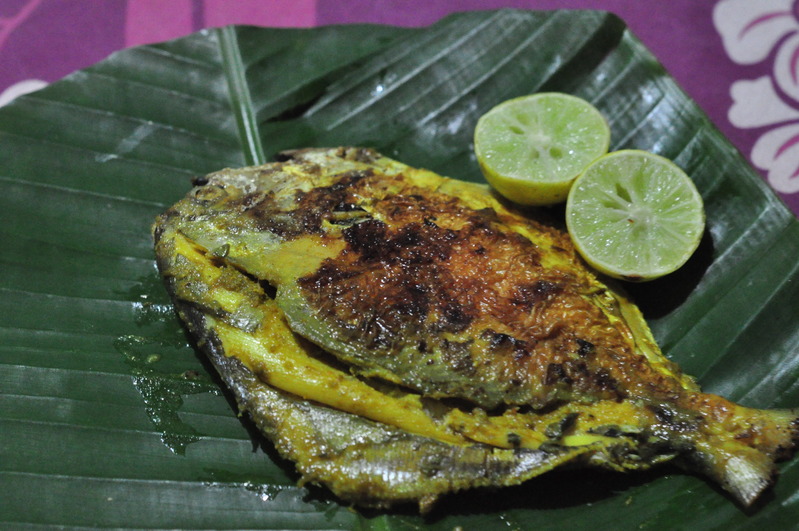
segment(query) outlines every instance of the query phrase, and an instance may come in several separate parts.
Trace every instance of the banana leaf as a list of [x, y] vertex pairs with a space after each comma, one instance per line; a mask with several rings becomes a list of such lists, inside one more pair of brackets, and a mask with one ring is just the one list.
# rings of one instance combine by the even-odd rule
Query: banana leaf
[[297, 475], [238, 411], [214, 372], [187, 340], [155, 271], [149, 229], [154, 217], [188, 191], [192, 177], [225, 167], [265, 162], [283, 148], [365, 144], [403, 162], [467, 180], [482, 180], [472, 153], [471, 136], [476, 119], [499, 101], [544, 89], [571, 92], [592, 101], [611, 122], [613, 149], [633, 147], [653, 151], [675, 160], [695, 181], [706, 203], [708, 229], [698, 252], [681, 271], [657, 281], [629, 287], [665, 352], [699, 380], [704, 389], [756, 407], [799, 407], [799, 222], [617, 17], [600, 11], [500, 11], [455, 14], [425, 29], [359, 25], [290, 30], [235, 26], [203, 31], [175, 41], [125, 50], [0, 110], [0, 528], [100, 527], [133, 528], [368, 529], [602, 529], [719, 529], [790, 528], [799, 520], [799, 459], [783, 463], [777, 484], [756, 507], [745, 510], [703, 479], [671, 468], [629, 475], [584, 471], [557, 471], [502, 491], [467, 492], [447, 499], [425, 518], [406, 507], [384, 512], [355, 511], [320, 488], [296, 485]]

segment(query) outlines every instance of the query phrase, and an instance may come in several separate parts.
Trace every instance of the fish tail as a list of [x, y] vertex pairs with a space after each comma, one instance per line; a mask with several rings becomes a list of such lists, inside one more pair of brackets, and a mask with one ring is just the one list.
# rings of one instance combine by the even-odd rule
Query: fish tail
[[694, 470], [697, 464], [709, 476], [716, 481], [740, 503], [744, 506], [750, 506], [762, 492], [773, 484], [778, 474], [776, 463], [791, 457], [799, 443], [799, 409], [758, 410], [732, 404], [732, 411], [725, 419], [709, 427], [708, 437], [696, 443], [696, 450], [688, 457]]

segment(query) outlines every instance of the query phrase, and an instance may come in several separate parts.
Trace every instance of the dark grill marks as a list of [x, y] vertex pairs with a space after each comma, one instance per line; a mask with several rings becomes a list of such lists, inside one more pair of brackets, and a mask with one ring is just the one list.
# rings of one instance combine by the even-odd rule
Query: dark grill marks
[[565, 389], [574, 388], [598, 398], [619, 400], [626, 396], [624, 392], [619, 389], [618, 382], [612, 377], [607, 369], [602, 367], [593, 368], [581, 360], [568, 359], [560, 363], [548, 363], [544, 382], [546, 386]]
[[545, 384], [549, 386], [553, 386], [561, 382], [570, 385], [573, 383], [572, 377], [568, 375], [566, 370], [563, 364], [555, 363], [550, 363], [547, 367], [547, 371], [545, 380]]
[[518, 361], [520, 361], [530, 356], [532, 351], [531, 346], [527, 341], [521, 340], [504, 333], [495, 332], [494, 330], [488, 329], [482, 333], [482, 338], [487, 341], [487, 348], [496, 354], [502, 356], [509, 356]]
[[371, 219], [353, 226], [343, 231], [344, 238], [350, 246], [353, 251], [361, 255], [361, 259], [367, 262], [378, 260], [384, 255], [385, 242], [387, 237], [387, 225], [382, 221]]
[[704, 418], [702, 416], [692, 415], [677, 410], [666, 404], [649, 404], [645, 407], [653, 412], [657, 420], [677, 431], [688, 432], [696, 430]]
[[576, 341], [578, 345], [578, 349], [577, 354], [582, 357], [585, 357], [594, 353], [595, 349], [594, 345], [588, 341], [577, 338]]
[[609, 370], [603, 367], [598, 369], [594, 374], [593, 381], [597, 388], [601, 390], [608, 391], [616, 391], [618, 386], [617, 382], [610, 374]]
[[547, 280], [538, 280], [531, 284], [524, 284], [517, 286], [512, 300], [513, 304], [517, 305], [522, 308], [528, 310], [540, 302], [549, 298], [550, 296], [555, 295], [562, 291], [562, 287], [558, 284]]
[[451, 300], [443, 304], [441, 319], [442, 323], [441, 327], [443, 330], [454, 331], [460, 331], [466, 328], [472, 322], [472, 317], [467, 311], [458, 301]]
[[301, 283], [305, 289], [318, 292], [324, 290], [335, 289], [336, 286], [343, 286], [346, 281], [358, 275], [358, 271], [346, 271], [336, 267], [330, 263], [324, 263], [314, 275], [302, 279]]

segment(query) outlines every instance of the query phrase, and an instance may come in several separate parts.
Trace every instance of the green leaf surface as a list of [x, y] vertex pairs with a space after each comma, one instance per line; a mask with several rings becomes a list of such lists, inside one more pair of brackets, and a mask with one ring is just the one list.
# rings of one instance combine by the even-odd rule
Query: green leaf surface
[[297, 486], [295, 473], [238, 413], [213, 371], [189, 344], [155, 272], [149, 229], [155, 216], [189, 191], [191, 177], [223, 168], [267, 161], [281, 149], [314, 146], [367, 145], [403, 162], [467, 180], [481, 181], [470, 140], [476, 119], [500, 101], [540, 90], [572, 92], [593, 102], [610, 120], [613, 148], [647, 149], [675, 160], [695, 181], [706, 203], [708, 230], [698, 252], [684, 269], [661, 280], [630, 287], [665, 352], [709, 390], [756, 407], [799, 407], [799, 223], [618, 18], [599, 11], [505, 11], [457, 14], [421, 30], [380, 26], [341, 26], [299, 30], [233, 27], [204, 31], [176, 41], [130, 49], [0, 109], [0, 490], [0, 528], [68, 527], [262, 529], [586, 529], [787, 529], [799, 522], [799, 467], [796, 459], [782, 465], [780, 481], [757, 507], [745, 511], [705, 480], [670, 468], [630, 476], [587, 471], [558, 471], [500, 492], [471, 492], [449, 498], [427, 518], [403, 508], [384, 513], [359, 512], [341, 505], [321, 488]]

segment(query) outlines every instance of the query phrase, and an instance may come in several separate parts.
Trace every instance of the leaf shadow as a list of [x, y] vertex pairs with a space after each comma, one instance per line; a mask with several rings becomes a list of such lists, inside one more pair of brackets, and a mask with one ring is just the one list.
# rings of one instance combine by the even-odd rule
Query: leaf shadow
[[479, 489], [462, 493], [442, 501], [429, 516], [432, 520], [455, 514], [462, 516], [486, 513], [496, 513], [514, 510], [550, 510], [584, 506], [619, 497], [632, 489], [647, 484], [664, 473], [645, 472], [630, 474], [621, 474], [602, 470], [572, 469], [552, 470], [544, 475], [532, 479], [519, 486], [507, 487], [500, 492], [496, 490], [487, 497], [485, 489]]
[[624, 290], [631, 296], [633, 301], [639, 308], [646, 318], [658, 318], [667, 315], [682, 305], [685, 301], [696, 288], [715, 259], [715, 246], [710, 232], [706, 229], [696, 251], [682, 267], [673, 273], [648, 282], [632, 283], [625, 283]]
[[370, 510], [358, 509], [358, 514], [367, 519], [388, 515], [406, 518], [418, 518], [424, 525], [434, 525], [451, 518], [493, 515], [514, 511], [548, 511], [584, 507], [617, 499], [616, 503], [622, 504], [634, 490], [669, 475], [686, 475], [679, 468], [666, 466], [654, 471], [643, 471], [625, 474], [597, 469], [561, 469], [552, 471], [516, 486], [471, 489], [442, 497], [429, 513], [420, 516], [417, 505], [407, 504], [384, 510]]

